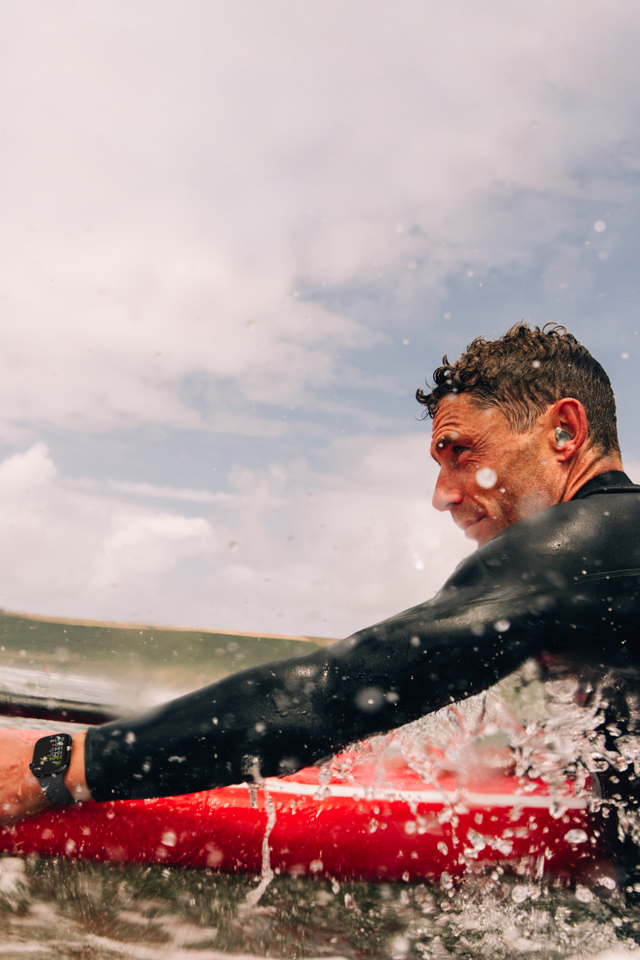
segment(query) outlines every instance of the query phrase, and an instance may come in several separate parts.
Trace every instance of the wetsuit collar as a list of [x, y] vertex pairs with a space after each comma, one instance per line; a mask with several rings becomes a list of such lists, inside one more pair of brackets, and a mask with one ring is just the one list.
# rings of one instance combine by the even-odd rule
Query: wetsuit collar
[[596, 494], [632, 491], [640, 492], [640, 486], [633, 484], [629, 477], [622, 471], [609, 471], [598, 475], [590, 480], [579, 489], [572, 499], [577, 500]]

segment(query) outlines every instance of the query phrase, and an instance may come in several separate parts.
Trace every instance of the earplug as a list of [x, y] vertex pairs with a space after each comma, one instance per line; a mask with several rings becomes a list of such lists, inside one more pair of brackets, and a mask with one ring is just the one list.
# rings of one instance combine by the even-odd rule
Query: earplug
[[559, 427], [555, 430], [556, 441], [558, 447], [562, 447], [565, 443], [571, 440], [571, 436], [563, 428]]

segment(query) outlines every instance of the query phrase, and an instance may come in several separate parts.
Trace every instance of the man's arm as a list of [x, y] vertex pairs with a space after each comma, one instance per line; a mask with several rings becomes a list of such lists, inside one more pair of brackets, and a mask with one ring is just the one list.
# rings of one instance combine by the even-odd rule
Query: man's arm
[[[577, 664], [588, 662], [597, 669], [615, 665], [639, 681], [635, 652], [640, 598], [640, 497], [629, 495], [594, 496], [585, 501], [562, 504], [515, 524], [463, 563], [435, 599], [312, 654], [243, 671], [140, 716], [107, 724], [87, 731], [83, 770], [79, 738], [74, 745], [68, 788], [86, 790], [98, 801], [186, 794], [261, 776], [285, 774], [320, 760], [362, 736], [391, 729], [450, 702], [481, 691], [517, 668], [525, 659], [549, 651]], [[16, 786], [6, 786], [8, 811], [34, 812], [45, 804], [25, 774], [30, 757], [22, 754], [13, 765]]]
[[86, 780], [95, 800], [142, 798], [192, 792], [259, 777], [281, 775], [320, 761], [360, 737], [393, 729], [417, 717], [487, 688], [530, 658], [546, 651], [578, 664], [618, 666], [638, 677], [634, 656], [639, 608], [640, 548], [640, 498], [623, 494], [561, 504], [516, 524], [464, 562], [440, 593], [432, 600], [310, 655], [246, 670], [135, 718], [111, 723], [89, 731], [86, 746]]

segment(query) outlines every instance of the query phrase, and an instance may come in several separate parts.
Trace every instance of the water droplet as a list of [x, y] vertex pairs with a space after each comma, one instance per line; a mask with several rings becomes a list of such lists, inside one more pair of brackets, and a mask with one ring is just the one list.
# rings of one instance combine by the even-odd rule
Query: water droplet
[[409, 939], [399, 936], [393, 939], [390, 944], [392, 957], [403, 956], [409, 953], [411, 945]]
[[513, 887], [511, 895], [512, 899], [517, 903], [521, 903], [528, 899], [530, 895], [530, 888], [526, 885], [520, 884]]
[[205, 849], [207, 853], [207, 857], [206, 862], [208, 867], [213, 868], [218, 867], [224, 858], [224, 853], [211, 842], [210, 842], [205, 845]]
[[607, 876], [603, 876], [597, 879], [599, 884], [609, 890], [613, 890], [617, 887], [616, 881], [611, 877]]
[[373, 713], [378, 711], [385, 703], [385, 699], [382, 689], [375, 687], [368, 687], [360, 690], [355, 697], [355, 702], [358, 709], [367, 713]]
[[497, 481], [497, 475], [495, 471], [488, 467], [480, 468], [476, 473], [476, 481], [481, 488], [486, 489], [490, 489], [494, 487]]
[[594, 894], [586, 887], [579, 884], [576, 887], [576, 894], [575, 892], [576, 899], [583, 903], [591, 903], [594, 899]]
[[598, 220], [594, 222], [593, 227], [594, 230], [599, 233], [606, 231], [606, 224], [603, 220]]
[[588, 841], [588, 835], [584, 830], [580, 829], [572, 829], [565, 834], [564, 838], [568, 843], [577, 844], [584, 843]]

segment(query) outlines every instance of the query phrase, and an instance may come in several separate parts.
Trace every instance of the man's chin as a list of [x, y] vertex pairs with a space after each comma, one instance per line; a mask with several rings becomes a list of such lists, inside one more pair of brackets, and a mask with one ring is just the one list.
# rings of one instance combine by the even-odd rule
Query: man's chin
[[476, 542], [479, 548], [480, 547], [491, 541], [501, 530], [487, 517], [485, 516], [468, 524], [464, 530], [465, 537]]
[[481, 547], [483, 540], [481, 540], [480, 532], [476, 528], [476, 524], [471, 524], [464, 532], [465, 537], [470, 540], [475, 541]]

